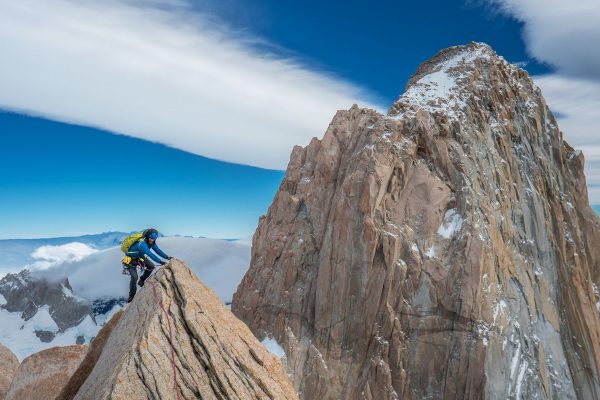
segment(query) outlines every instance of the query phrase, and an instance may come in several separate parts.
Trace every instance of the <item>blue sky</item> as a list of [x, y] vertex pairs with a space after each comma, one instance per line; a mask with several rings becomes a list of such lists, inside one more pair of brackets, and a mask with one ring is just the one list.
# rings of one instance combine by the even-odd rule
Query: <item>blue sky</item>
[[388, 105], [400, 95], [408, 78], [414, 73], [420, 63], [426, 60], [443, 48], [472, 41], [486, 42], [511, 62], [528, 61], [526, 68], [532, 75], [548, 71], [551, 67], [539, 63], [527, 55], [522, 37], [523, 23], [504, 15], [499, 14], [482, 2], [446, 1], [422, 2], [405, 2], [390, 0], [378, 1], [366, 6], [364, 1], [353, 0], [342, 3], [330, 1], [308, 1], [294, 0], [283, 2], [275, 0], [252, 2], [229, 0], [209, 8], [214, 13], [235, 22], [239, 29], [244, 29], [268, 39], [270, 43], [279, 46], [279, 50], [292, 52], [307, 62], [367, 87]]
[[[590, 122], [596, 118], [600, 78], [590, 66], [599, 62], [583, 50], [577, 52], [578, 34], [597, 37], [596, 24], [584, 24], [582, 15], [598, 15], [596, 4], [563, 21], [558, 33], [550, 17], [536, 11], [532, 0], [402, 2], [392, 1], [363, 2], [244, 0], [193, 2], [181, 0], [111, 0], [100, 5], [54, 0], [42, 3], [25, 0], [0, 6], [0, 89], [0, 131], [3, 143], [0, 161], [0, 238], [25, 238], [75, 235], [112, 230], [128, 231], [154, 225], [165, 233], [227, 238], [250, 236], [273, 199], [294, 144], [306, 145], [313, 136], [321, 137], [335, 111], [356, 103], [384, 111], [401, 92], [418, 65], [445, 47], [476, 41], [486, 42], [509, 61], [522, 63], [542, 88], [551, 106], [560, 116], [566, 139], [586, 153], [591, 202], [600, 205], [600, 143], [596, 144]], [[554, 43], [569, 50], [569, 59], [561, 58], [547, 42], [554, 31]], [[555, 11], [563, 6], [553, 0], [547, 5]]]
[[0, 163], [3, 185], [0, 199], [3, 205], [0, 216], [4, 238], [50, 237], [64, 235], [74, 235], [111, 230], [130, 231], [146, 226], [159, 226], [164, 233], [206, 235], [225, 238], [251, 234], [259, 216], [265, 212], [283, 175], [282, 171], [267, 170], [213, 160], [143, 140], [108, 133], [91, 128], [65, 124], [11, 113], [1, 113], [0, 118], [4, 138], [3, 153]]

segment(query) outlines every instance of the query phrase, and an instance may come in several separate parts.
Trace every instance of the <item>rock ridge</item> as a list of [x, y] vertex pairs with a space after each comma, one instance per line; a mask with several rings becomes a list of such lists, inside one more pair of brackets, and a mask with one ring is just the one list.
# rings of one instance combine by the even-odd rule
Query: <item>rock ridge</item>
[[322, 140], [314, 138], [306, 148], [295, 146], [284, 178], [266, 216], [262, 216], [253, 239], [251, 264], [233, 299], [232, 310], [260, 339], [271, 335], [283, 346], [296, 389], [304, 399], [411, 399], [600, 398], [600, 310], [595, 306], [600, 299], [600, 219], [589, 206], [583, 166], [584, 156], [567, 144], [541, 92], [525, 71], [504, 61], [488, 45], [473, 43], [444, 50], [422, 65], [386, 115], [356, 106], [335, 115]]
[[298, 398], [280, 361], [260, 344], [245, 325], [230, 312], [212, 290], [203, 285], [199, 279], [183, 262], [173, 259], [148, 280], [114, 325], [93, 368], [75, 395], [75, 399], [97, 399], [120, 398], [135, 399], [158, 398], [164, 399], [175, 398], [190, 399], [195, 398], [218, 399], [293, 399]]

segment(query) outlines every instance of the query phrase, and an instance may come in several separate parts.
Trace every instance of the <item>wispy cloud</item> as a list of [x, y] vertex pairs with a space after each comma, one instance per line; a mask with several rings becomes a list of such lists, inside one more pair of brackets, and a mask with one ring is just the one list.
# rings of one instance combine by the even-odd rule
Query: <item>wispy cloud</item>
[[596, 0], [579, 0], [575, 2], [567, 2], [563, 0], [486, 0], [491, 4], [495, 5], [502, 11], [525, 23], [524, 37], [529, 53], [538, 60], [554, 65], [561, 73], [570, 75], [580, 78], [589, 78], [600, 79], [600, 52], [596, 51], [600, 34], [600, 3]]
[[586, 158], [586, 174], [589, 190], [590, 203], [600, 204], [600, 138], [598, 126], [600, 119], [600, 54], [597, 50], [600, 39], [600, 2], [596, 0], [582, 0], [575, 2], [567, 2], [560, 0], [486, 0], [489, 4], [523, 22], [525, 27], [524, 38], [528, 51], [532, 57], [555, 67], [556, 73], [533, 77], [541, 88], [550, 107], [558, 116], [560, 127], [567, 141], [573, 146], [582, 150]]
[[184, 1], [154, 1], [110, 0], [101, 2], [61, 0], [32, 1], [0, 1], [0, 107], [69, 122], [98, 127], [111, 131], [161, 143], [216, 159], [275, 169], [285, 169], [293, 145], [308, 143], [313, 136], [322, 136], [335, 110], [348, 108], [354, 103], [373, 107], [373, 97], [356, 85], [309, 67], [296, 60], [268, 52], [259, 40], [237, 34], [219, 22], [195, 11]]

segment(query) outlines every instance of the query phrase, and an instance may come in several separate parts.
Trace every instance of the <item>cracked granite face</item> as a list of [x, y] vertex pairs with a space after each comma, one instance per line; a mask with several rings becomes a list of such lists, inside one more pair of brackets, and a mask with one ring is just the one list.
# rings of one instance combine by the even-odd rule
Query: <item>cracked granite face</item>
[[259, 337], [274, 337], [285, 349], [289, 372], [302, 399], [413, 399], [600, 398], [600, 313], [597, 308], [600, 273], [600, 219], [589, 206], [581, 153], [568, 146], [539, 89], [524, 70], [508, 63], [485, 44], [473, 43], [444, 50], [420, 66], [407, 88], [385, 115], [355, 106], [337, 113], [322, 139], [293, 150], [286, 174], [266, 216], [261, 217], [253, 241], [251, 266], [234, 297], [232, 309]]

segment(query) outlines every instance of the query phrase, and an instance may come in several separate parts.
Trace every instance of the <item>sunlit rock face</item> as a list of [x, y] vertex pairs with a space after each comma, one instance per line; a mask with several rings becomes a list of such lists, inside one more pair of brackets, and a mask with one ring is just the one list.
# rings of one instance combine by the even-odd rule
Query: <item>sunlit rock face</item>
[[293, 382], [303, 399], [477, 399], [536, 398], [585, 399], [600, 398], [600, 220], [589, 206], [581, 154], [567, 144], [539, 89], [524, 70], [508, 63], [485, 44], [473, 43], [444, 50], [422, 65], [386, 115], [356, 106], [336, 114], [322, 140], [314, 139], [306, 148], [294, 148], [286, 174], [267, 215], [261, 219], [253, 240], [251, 265], [234, 297], [232, 309], [259, 337], [272, 336], [284, 347]]

